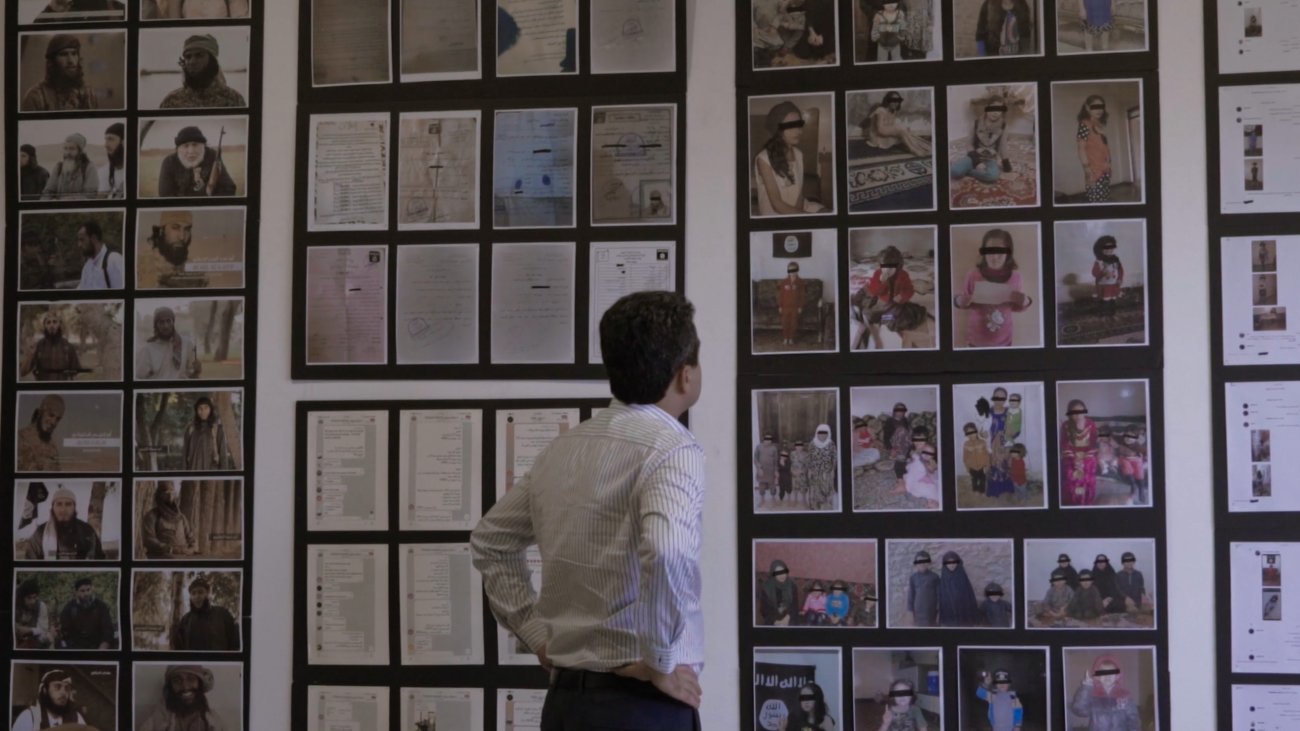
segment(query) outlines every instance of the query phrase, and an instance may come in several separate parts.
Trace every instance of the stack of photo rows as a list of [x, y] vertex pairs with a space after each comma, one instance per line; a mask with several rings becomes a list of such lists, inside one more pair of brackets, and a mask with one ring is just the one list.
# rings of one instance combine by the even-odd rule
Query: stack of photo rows
[[1162, 429], [1158, 144], [1153, 9], [1144, 0], [803, 0], [796, 2], [751, 1], [738, 14], [737, 124], [739, 331], [740, 643], [755, 682], [741, 691], [744, 728], [977, 728], [1167, 728]]
[[685, 101], [684, 4], [681, 0], [617, 0], [588, 4], [570, 0], [501, 0], [495, 4], [461, 0], [442, 3], [316, 0], [304, 4], [295, 221], [295, 320], [306, 325], [292, 343], [295, 378], [599, 378], [603, 374], [596, 331], [600, 316], [622, 293], [646, 289], [678, 290], [683, 282]]
[[8, 724], [19, 730], [66, 726], [104, 729], [246, 728], [249, 552], [245, 534], [251, 512], [252, 418], [253, 302], [256, 180], [248, 161], [256, 159], [261, 25], [247, 1], [156, 0], [77, 2], [21, 0], [7, 4], [7, 147], [18, 152], [8, 176], [5, 303], [4, 438], [3, 473], [12, 476], [13, 498], [5, 500], [12, 549], [3, 555], [12, 579], [13, 636]]

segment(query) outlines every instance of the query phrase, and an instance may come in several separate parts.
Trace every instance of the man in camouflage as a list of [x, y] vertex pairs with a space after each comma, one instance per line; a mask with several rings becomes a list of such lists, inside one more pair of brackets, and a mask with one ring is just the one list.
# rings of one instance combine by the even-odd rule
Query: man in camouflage
[[86, 86], [81, 57], [81, 41], [77, 36], [70, 34], [55, 34], [49, 42], [45, 54], [45, 74], [43, 79], [28, 90], [22, 98], [21, 111], [30, 112], [44, 112], [98, 109], [98, 101], [93, 90]]
[[219, 43], [211, 34], [191, 35], [185, 42], [179, 64], [183, 73], [183, 86], [168, 93], [161, 103], [161, 108], [244, 107], [246, 103], [242, 95], [227, 85], [219, 60]]

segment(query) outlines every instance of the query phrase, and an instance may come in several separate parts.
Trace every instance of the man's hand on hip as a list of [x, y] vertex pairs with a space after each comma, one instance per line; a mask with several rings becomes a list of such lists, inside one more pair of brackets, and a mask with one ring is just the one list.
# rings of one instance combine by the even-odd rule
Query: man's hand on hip
[[553, 665], [547, 654], [545, 646], [541, 646], [536, 651], [536, 655], [542, 668], [549, 673], [553, 670]]
[[615, 670], [615, 674], [648, 682], [666, 695], [697, 710], [701, 702], [702, 692], [697, 673], [689, 665], [677, 665], [670, 674], [659, 673], [641, 661]]

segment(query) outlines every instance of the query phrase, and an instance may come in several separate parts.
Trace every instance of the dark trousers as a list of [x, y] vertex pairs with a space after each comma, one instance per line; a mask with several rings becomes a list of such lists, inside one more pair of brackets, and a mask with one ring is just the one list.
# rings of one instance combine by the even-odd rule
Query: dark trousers
[[979, 493], [986, 493], [987, 477], [985, 470], [969, 470], [973, 491]]
[[558, 670], [553, 679], [544, 704], [541, 727], [542, 731], [701, 731], [698, 711], [665, 695], [649, 683], [611, 674], [582, 671]]

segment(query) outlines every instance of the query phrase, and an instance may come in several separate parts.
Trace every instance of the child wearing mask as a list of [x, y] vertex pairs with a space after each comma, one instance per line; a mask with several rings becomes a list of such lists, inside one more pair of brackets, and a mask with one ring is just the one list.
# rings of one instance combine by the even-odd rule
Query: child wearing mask
[[830, 595], [826, 601], [826, 615], [830, 623], [835, 626], [839, 626], [847, 624], [852, 604], [847, 585], [843, 580], [835, 580], [831, 585]]
[[998, 628], [1010, 628], [1012, 624], [1012, 608], [1010, 603], [1003, 600], [1004, 594], [1002, 587], [997, 582], [990, 582], [984, 589], [985, 599], [980, 606], [980, 611], [989, 627]]
[[972, 489], [975, 493], [984, 494], [986, 489], [987, 471], [989, 467], [990, 456], [986, 440], [980, 436], [976, 423], [968, 422], [963, 427], [963, 432], [966, 438], [963, 447], [963, 463], [968, 472]]
[[822, 581], [814, 581], [810, 588], [803, 605], [803, 619], [805, 624], [811, 626], [821, 626], [827, 623], [827, 598]]
[[991, 676], [983, 672], [982, 684], [976, 689], [976, 697], [988, 704], [988, 721], [993, 731], [1018, 731], [1022, 728], [1024, 714], [1023, 707], [1016, 693], [1012, 688], [1010, 672], [998, 668]]

